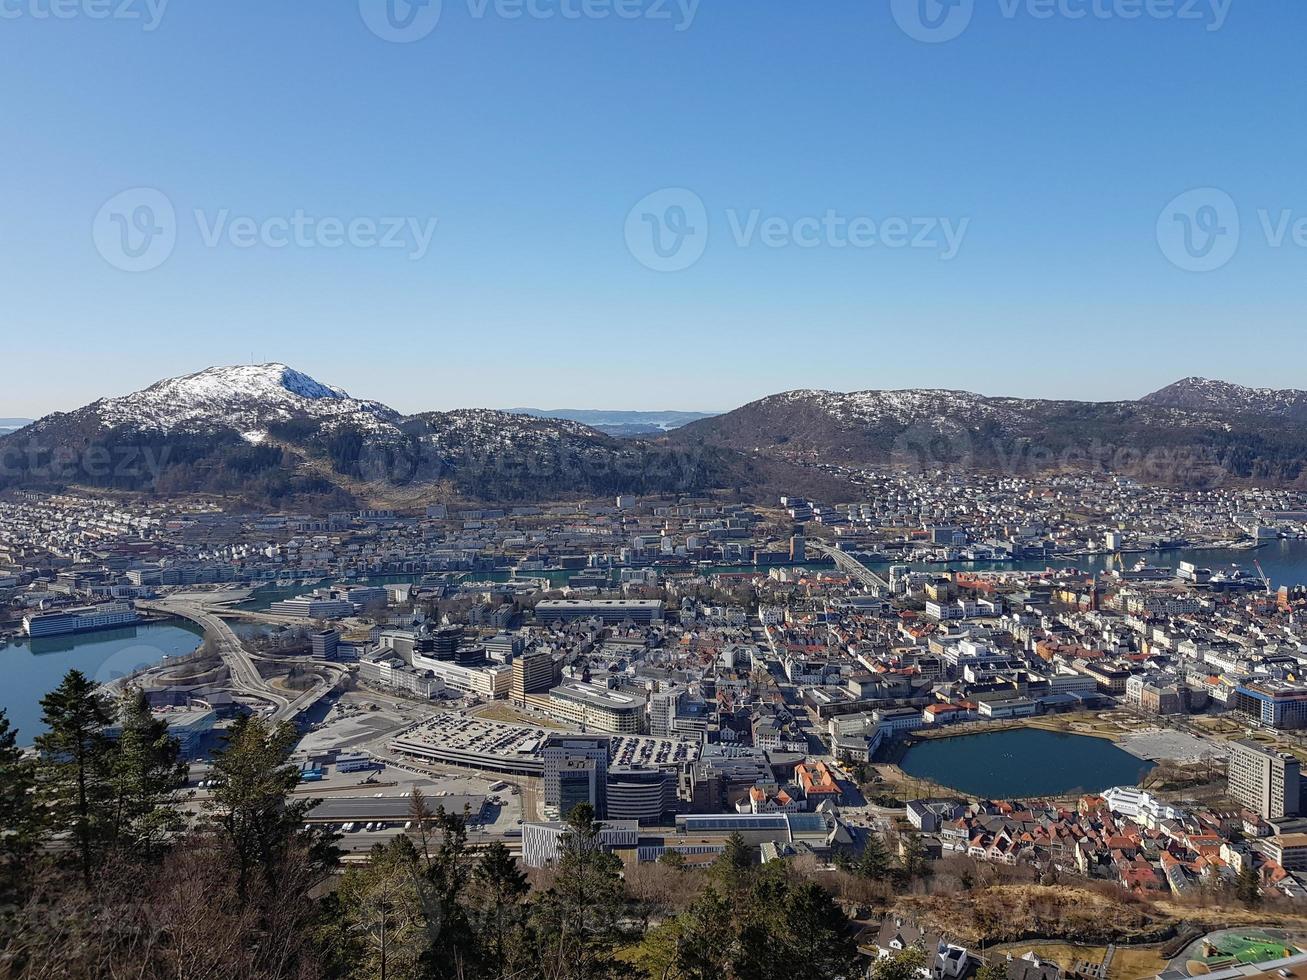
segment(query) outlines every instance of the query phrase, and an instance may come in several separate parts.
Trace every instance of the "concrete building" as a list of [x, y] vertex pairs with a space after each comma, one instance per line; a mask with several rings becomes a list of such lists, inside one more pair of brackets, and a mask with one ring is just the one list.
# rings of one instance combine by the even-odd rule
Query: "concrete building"
[[607, 816], [607, 796], [608, 764], [611, 748], [610, 739], [604, 736], [564, 735], [551, 735], [546, 740], [542, 749], [545, 809], [547, 813], [564, 817], [578, 803], [590, 803], [598, 820]]
[[1234, 740], [1229, 743], [1230, 753], [1228, 767], [1228, 792], [1231, 797], [1268, 820], [1276, 820], [1299, 814], [1300, 775], [1298, 759], [1290, 754], [1276, 752], [1250, 740]]
[[1289, 872], [1307, 872], [1307, 835], [1301, 832], [1268, 837], [1263, 844], [1266, 855]]
[[617, 734], [637, 734], [641, 732], [645, 709], [643, 698], [591, 684], [575, 681], [567, 681], [549, 691], [549, 711], [557, 717], [587, 730]]
[[337, 660], [341, 632], [331, 629], [314, 632], [311, 637], [313, 658], [320, 660]]
[[[539, 868], [547, 867], [559, 859], [564, 838], [569, 829], [564, 822], [530, 822], [523, 825], [522, 854], [523, 864], [528, 867]], [[634, 821], [602, 821], [599, 837], [600, 847], [607, 852], [635, 850], [639, 841], [639, 825]]]
[[535, 606], [536, 620], [543, 623], [597, 618], [609, 625], [630, 621], [634, 623], [649, 623], [663, 620], [663, 602], [657, 599], [635, 599], [629, 600], [607, 599], [560, 599], [556, 600], [543, 600]]
[[519, 706], [525, 706], [527, 702], [527, 695], [546, 693], [558, 684], [561, 676], [560, 667], [550, 652], [546, 650], [527, 651], [512, 660], [512, 681], [510, 691], [510, 697], [513, 703]]
[[677, 776], [675, 772], [653, 768], [626, 768], [611, 770], [608, 775], [607, 792], [607, 816], [613, 820], [633, 820], [646, 825], [661, 825], [666, 815], [675, 811], [677, 796]]

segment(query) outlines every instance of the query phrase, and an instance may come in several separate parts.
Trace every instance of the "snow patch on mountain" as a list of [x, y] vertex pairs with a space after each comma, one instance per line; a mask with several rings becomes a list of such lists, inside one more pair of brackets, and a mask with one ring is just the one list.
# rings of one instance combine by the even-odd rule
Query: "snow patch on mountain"
[[914, 424], [924, 420], [959, 421], [1001, 420], [1010, 413], [1003, 405], [976, 393], [945, 389], [867, 390], [848, 393], [814, 389], [800, 389], [765, 398], [757, 404], [764, 407], [801, 405], [826, 415], [841, 425]]
[[378, 402], [353, 399], [341, 389], [326, 385], [282, 363], [208, 368], [195, 374], [160, 381], [141, 391], [124, 396], [99, 400], [84, 409], [107, 428], [132, 428], [164, 432], [238, 430], [251, 442], [250, 434], [262, 432], [265, 437], [267, 424], [307, 417], [325, 423], [330, 429], [348, 423], [369, 432], [395, 431], [400, 414]]

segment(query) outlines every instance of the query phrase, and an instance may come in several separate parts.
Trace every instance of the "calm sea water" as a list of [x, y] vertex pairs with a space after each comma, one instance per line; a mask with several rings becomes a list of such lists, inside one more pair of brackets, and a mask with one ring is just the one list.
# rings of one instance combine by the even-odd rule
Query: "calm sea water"
[[1134, 785], [1154, 764], [1131, 755], [1107, 740], [1032, 729], [1016, 729], [1007, 731], [961, 736], [923, 741], [909, 748], [899, 766], [907, 773], [975, 796], [995, 799], [1065, 795], [1075, 791], [1096, 792], [1117, 785]]
[[[1123, 555], [1128, 568], [1141, 559], [1150, 565], [1175, 568], [1183, 561], [1190, 561], [1217, 572], [1238, 566], [1255, 575], [1254, 560], [1259, 562], [1273, 586], [1307, 584], [1307, 540], [1285, 539], [1275, 540], [1257, 549], [1214, 549], [1154, 551]], [[913, 566], [921, 568], [950, 568], [962, 570], [991, 570], [1014, 569], [1038, 571], [1050, 566], [1056, 568], [1073, 567], [1107, 573], [1111, 559], [1107, 554], [1066, 558], [1053, 558], [1045, 560], [1008, 562], [974, 562]], [[878, 570], [888, 566], [873, 566]]]
[[200, 643], [200, 630], [181, 621], [138, 624], [134, 627], [23, 641], [0, 649], [0, 707], [5, 709], [12, 725], [18, 728], [20, 744], [29, 744], [42, 731], [40, 699], [59, 684], [68, 670], [77, 669], [96, 680], [106, 682], [145, 666], [161, 662], [164, 657], [184, 655], [194, 651]]

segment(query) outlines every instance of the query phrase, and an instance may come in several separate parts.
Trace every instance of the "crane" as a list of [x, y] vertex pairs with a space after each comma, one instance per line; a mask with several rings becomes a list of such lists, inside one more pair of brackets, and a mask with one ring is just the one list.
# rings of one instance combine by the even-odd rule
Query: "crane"
[[1270, 596], [1272, 593], [1271, 581], [1262, 568], [1259, 560], [1254, 558], [1253, 562], [1254, 566], [1262, 580], [1264, 585], [1266, 595]]

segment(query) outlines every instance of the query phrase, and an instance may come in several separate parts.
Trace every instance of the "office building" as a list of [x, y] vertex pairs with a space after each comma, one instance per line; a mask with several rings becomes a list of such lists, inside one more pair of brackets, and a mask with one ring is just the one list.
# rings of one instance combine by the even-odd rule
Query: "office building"
[[607, 787], [610, 740], [604, 736], [566, 735], [552, 735], [547, 738], [542, 751], [546, 812], [563, 817], [578, 803], [589, 803], [594, 809], [596, 819], [607, 816]]
[[1263, 844], [1266, 855], [1287, 871], [1296, 873], [1307, 872], [1307, 833], [1291, 833], [1267, 838]]
[[527, 696], [534, 694], [545, 694], [558, 684], [561, 678], [560, 664], [555, 661], [551, 652], [543, 650], [534, 650], [517, 656], [512, 662], [511, 701], [518, 706], [526, 706]]
[[339, 646], [340, 632], [333, 629], [315, 631], [311, 637], [313, 658], [320, 660], [337, 660]]
[[667, 815], [676, 811], [677, 777], [675, 772], [651, 768], [633, 767], [609, 771], [607, 787], [607, 816], [614, 820], [634, 820], [646, 825], [659, 825]]
[[555, 600], [543, 600], [536, 605], [535, 614], [537, 621], [544, 623], [596, 618], [609, 625], [618, 624], [629, 621], [638, 624], [663, 620], [663, 602], [657, 599], [620, 600], [612, 599], [559, 599]]
[[549, 691], [548, 710], [556, 717], [586, 730], [618, 734], [637, 734], [641, 733], [645, 710], [645, 700], [641, 697], [578, 681], [566, 681]]
[[1235, 740], [1229, 743], [1230, 753], [1228, 765], [1228, 795], [1268, 820], [1278, 820], [1299, 814], [1300, 775], [1298, 759], [1290, 754], [1277, 752], [1251, 740]]

